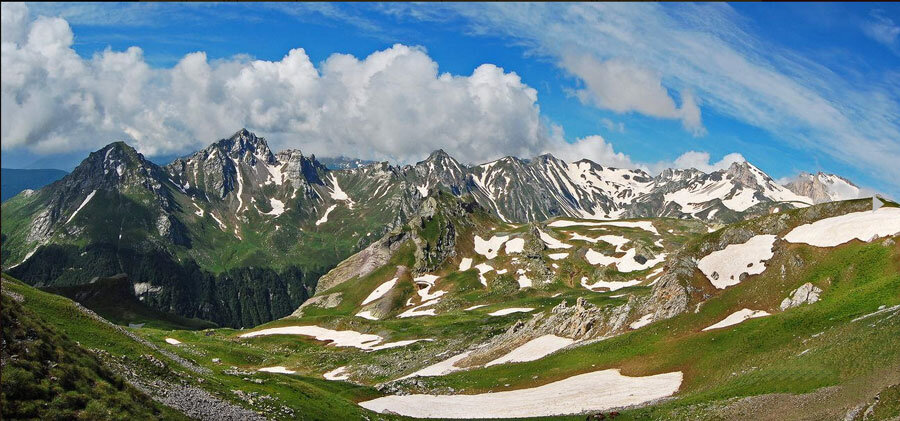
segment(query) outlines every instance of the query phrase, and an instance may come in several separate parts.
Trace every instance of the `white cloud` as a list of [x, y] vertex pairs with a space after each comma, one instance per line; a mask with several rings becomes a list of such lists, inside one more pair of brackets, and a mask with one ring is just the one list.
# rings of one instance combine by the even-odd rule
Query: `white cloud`
[[[472, 33], [490, 36], [506, 35], [527, 49], [527, 54], [543, 56], [564, 64], [566, 55], [574, 51], [594, 57], [602, 62], [626, 59], [639, 67], [660, 72], [667, 88], [683, 92], [691, 91], [702, 100], [704, 109], [765, 130], [774, 138], [788, 142], [795, 148], [805, 148], [812, 155], [824, 155], [852, 166], [892, 188], [900, 177], [900, 125], [896, 117], [900, 112], [900, 90], [896, 73], [859, 75], [860, 67], [854, 68], [852, 74], [842, 74], [795, 51], [767, 41], [747, 25], [747, 20], [725, 3], [696, 4], [606, 3], [574, 4], [517, 4], [485, 3], [477, 6], [446, 4], [424, 8], [411, 5], [394, 5], [393, 13], [440, 21], [450, 16], [463, 16]], [[682, 107], [688, 122], [695, 107], [689, 104], [694, 97], [688, 93]], [[882, 40], [893, 40], [892, 28], [877, 33]]]
[[182, 153], [199, 148], [244, 126], [268, 136], [274, 148], [301, 147], [305, 152], [407, 162], [422, 158], [434, 149], [443, 148], [463, 161], [480, 162], [506, 155], [532, 156], [542, 151], [549, 140], [548, 128], [541, 120], [536, 91], [522, 82], [518, 75], [488, 63], [477, 67], [470, 75], [442, 74], [424, 49], [399, 44], [361, 59], [349, 55], [333, 54], [317, 68], [302, 48], [293, 49], [279, 61], [253, 60], [244, 56], [210, 61], [203, 52], [187, 54], [173, 68], [155, 69], [146, 64], [141, 48], [133, 47], [121, 52], [106, 50], [86, 60], [72, 50], [73, 33], [65, 19], [40, 17], [32, 19], [23, 5], [3, 3], [2, 92], [2, 149], [25, 148], [40, 153], [57, 153], [80, 149], [96, 149], [111, 141], [125, 139], [147, 155]]
[[686, 129], [697, 135], [705, 133], [702, 125], [699, 107], [690, 91], [682, 92], [682, 104], [679, 109], [662, 83], [661, 76], [657, 73], [627, 60], [615, 58], [600, 62], [588, 54], [563, 54], [561, 66], [584, 82], [585, 89], [576, 90], [576, 94], [582, 102], [620, 113], [635, 112], [658, 118], [680, 119]]
[[588, 159], [604, 166], [619, 168], [641, 168], [646, 169], [646, 166], [633, 162], [629, 156], [623, 153], [615, 151], [612, 144], [608, 143], [602, 136], [597, 135], [593, 135], [578, 139], [572, 143], [565, 142], [560, 139], [550, 143], [551, 147], [545, 151], [565, 160], [571, 162], [577, 161], [583, 159]]
[[716, 162], [710, 162], [710, 155], [708, 152], [688, 151], [680, 156], [668, 167], [681, 169], [694, 168], [708, 173], [710, 172], [729, 168], [733, 163], [747, 161], [740, 153], [731, 153], [726, 155], [720, 160]]
[[606, 118], [602, 118], [600, 122], [604, 127], [610, 131], [614, 132], [623, 133], [625, 132], [625, 124], [622, 122], [614, 122], [613, 120]]
[[885, 45], [896, 54], [900, 54], [900, 26], [891, 19], [884, 15], [884, 10], [876, 9], [870, 13], [872, 20], [864, 22], [862, 26], [863, 33], [878, 42]]

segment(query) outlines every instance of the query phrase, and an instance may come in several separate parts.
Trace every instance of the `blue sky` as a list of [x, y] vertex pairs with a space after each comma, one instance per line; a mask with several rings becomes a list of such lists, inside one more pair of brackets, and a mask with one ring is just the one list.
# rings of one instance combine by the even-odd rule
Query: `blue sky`
[[[549, 151], [568, 159], [584, 156], [608, 165], [642, 167], [652, 171], [667, 166], [693, 166], [709, 170], [727, 164], [736, 152], [774, 177], [789, 177], [800, 171], [838, 173], [860, 184], [898, 196], [900, 187], [900, 6], [888, 3], [551, 5], [547, 4], [154, 4], [29, 4], [23, 22], [8, 23], [4, 8], [4, 38], [19, 25], [23, 34], [33, 33], [40, 15], [63, 18], [73, 36], [68, 46], [83, 63], [83, 74], [39, 84], [47, 93], [43, 103], [70, 104], [41, 124], [19, 127], [3, 122], [3, 166], [24, 167], [36, 161], [55, 166], [72, 165], [76, 158], [113, 140], [124, 139], [150, 156], [169, 157], [192, 151], [243, 126], [267, 135], [275, 147], [296, 147], [322, 155], [338, 153], [403, 162], [421, 159], [428, 149], [442, 147], [466, 162], [486, 161], [506, 154], [525, 155]], [[291, 49], [302, 48], [317, 84], [280, 95], [292, 74], [281, 68], [280, 79], [253, 65], [253, 60], [284, 64]], [[212, 72], [210, 94], [195, 98], [173, 85], [175, 70], [199, 51], [206, 54], [199, 66]], [[372, 53], [387, 51], [393, 64], [387, 87], [373, 88], [331, 79], [369, 77], [378, 62]], [[3, 118], [35, 115], [6, 93], [15, 89], [19, 99], [30, 85], [10, 86], [4, 81]], [[390, 92], [393, 101], [362, 109], [347, 122], [337, 110], [381, 92]], [[121, 83], [141, 85], [132, 99], [124, 85], [83, 93], [112, 79], [110, 70], [142, 76]], [[263, 111], [205, 110], [222, 104], [222, 91], [247, 82], [247, 97], [229, 98], [229, 106]], [[134, 115], [143, 112], [138, 104], [151, 104], [160, 126]], [[325, 64], [335, 54], [351, 55], [360, 63], [337, 63], [327, 70]], [[394, 112], [390, 104], [421, 104], [422, 113]], [[13, 60], [40, 67], [4, 50], [4, 73]], [[460, 80], [435, 88], [444, 72]], [[483, 64], [497, 65], [482, 77], [472, 73]], [[124, 52], [136, 45], [141, 53], [125, 58]], [[478, 101], [490, 96], [473, 111], [467, 101]], [[62, 28], [47, 35], [65, 40]], [[428, 65], [437, 66], [437, 76], [428, 77]], [[28, 35], [20, 35], [20, 45], [29, 44]], [[402, 83], [407, 70], [413, 83]], [[73, 97], [90, 104], [72, 105]], [[282, 115], [293, 124], [275, 122]], [[310, 104], [297, 106], [308, 95]], [[125, 64], [110, 64], [115, 56]]]

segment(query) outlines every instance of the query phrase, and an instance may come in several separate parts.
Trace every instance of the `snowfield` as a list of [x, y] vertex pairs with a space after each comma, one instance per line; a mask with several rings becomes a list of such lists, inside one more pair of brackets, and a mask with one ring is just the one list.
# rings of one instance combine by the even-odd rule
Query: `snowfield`
[[575, 342], [573, 339], [566, 338], [553, 335], [545, 335], [540, 337], [533, 339], [514, 349], [507, 354], [487, 363], [486, 367], [499, 364], [533, 361], [553, 353]]
[[731, 314], [724, 319], [701, 330], [703, 331], [707, 331], [726, 327], [738, 324], [748, 319], [762, 317], [770, 315], [768, 312], [760, 310], [751, 310], [746, 308]]
[[753, 237], [745, 243], [728, 245], [725, 249], [713, 252], [698, 261], [698, 267], [716, 288], [721, 289], [740, 283], [740, 276], [745, 273], [749, 275], [761, 274], [765, 269], [765, 262], [774, 255], [772, 248], [776, 239], [776, 235], [758, 235]]
[[474, 238], [474, 244], [475, 252], [486, 257], [488, 260], [492, 260], [498, 255], [500, 248], [509, 237], [507, 236], [494, 236], [489, 240], [485, 240], [477, 235]]
[[507, 308], [488, 313], [491, 316], [501, 316], [515, 313], [520, 312], [530, 312], [534, 310], [534, 308]]
[[463, 258], [460, 263], [459, 268], [460, 272], [468, 270], [472, 267], [472, 258]]
[[548, 254], [548, 258], [555, 260], [560, 260], [565, 258], [570, 254], [566, 252], [562, 253], [552, 253]]
[[374, 289], [360, 305], [365, 305], [370, 303], [382, 297], [393, 288], [398, 280], [396, 277], [392, 279], [383, 283]]
[[295, 335], [310, 336], [320, 341], [330, 341], [333, 346], [340, 347], [352, 347], [367, 351], [374, 351], [405, 346], [420, 341], [429, 341], [432, 339], [422, 339], [408, 340], [386, 343], [379, 345], [384, 339], [380, 336], [372, 334], [365, 334], [350, 330], [338, 331], [312, 325], [310, 326], [290, 326], [264, 329], [239, 335], [242, 338], [248, 338], [260, 336], [277, 335]]
[[532, 388], [470, 395], [420, 395], [388, 396], [359, 403], [362, 407], [381, 413], [394, 413], [406, 416], [425, 418], [504, 418], [549, 416], [582, 413], [638, 404], [671, 395], [680, 387], [683, 377], [681, 371], [641, 377], [622, 376], [617, 368], [573, 376], [563, 380]]
[[824, 219], [808, 224], [799, 226], [784, 236], [784, 240], [791, 243], [803, 243], [818, 247], [833, 247], [855, 239], [866, 242], [881, 237], [890, 236], [900, 233], [900, 208], [882, 207], [875, 211], [867, 211], [850, 213], [843, 215]]
[[172, 338], [165, 338], [165, 342], [172, 345], [178, 345], [182, 343], [176, 339]]

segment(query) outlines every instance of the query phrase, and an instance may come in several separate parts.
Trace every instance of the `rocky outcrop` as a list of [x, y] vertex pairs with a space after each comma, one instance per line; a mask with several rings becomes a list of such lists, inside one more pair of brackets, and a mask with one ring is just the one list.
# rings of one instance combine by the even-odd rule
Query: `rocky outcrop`
[[330, 308], [334, 308], [341, 304], [342, 298], [342, 293], [339, 292], [330, 294], [311, 297], [292, 313], [289, 317], [302, 317], [305, 309], [309, 307]]
[[581, 296], [572, 307], [563, 301], [548, 313], [535, 314], [529, 321], [518, 321], [505, 332], [493, 338], [488, 342], [474, 351], [466, 358], [455, 364], [459, 367], [470, 367], [480, 365], [506, 354], [513, 349], [535, 338], [549, 334], [581, 341], [591, 339], [611, 336], [622, 331], [632, 307], [631, 302], [618, 306], [600, 308], [588, 302]]
[[316, 288], [317, 294], [323, 292], [354, 278], [363, 277], [387, 263], [392, 255], [408, 236], [406, 232], [394, 232], [373, 243], [363, 250], [355, 254], [342, 262], [336, 267], [321, 277], [318, 281]]
[[811, 283], [806, 283], [795, 290], [786, 298], [781, 302], [779, 307], [782, 311], [805, 304], [811, 304], [817, 302], [822, 291], [822, 290]]

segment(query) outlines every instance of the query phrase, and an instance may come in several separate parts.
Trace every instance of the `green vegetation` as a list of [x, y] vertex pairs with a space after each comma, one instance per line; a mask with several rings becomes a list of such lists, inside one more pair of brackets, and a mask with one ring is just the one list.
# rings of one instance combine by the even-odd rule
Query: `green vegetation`
[[0, 403], [3, 419], [71, 419], [86, 420], [185, 419], [180, 414], [158, 403], [129, 385], [120, 377], [105, 367], [98, 358], [83, 348], [54, 326], [43, 321], [7, 295], [2, 294], [3, 375]]

